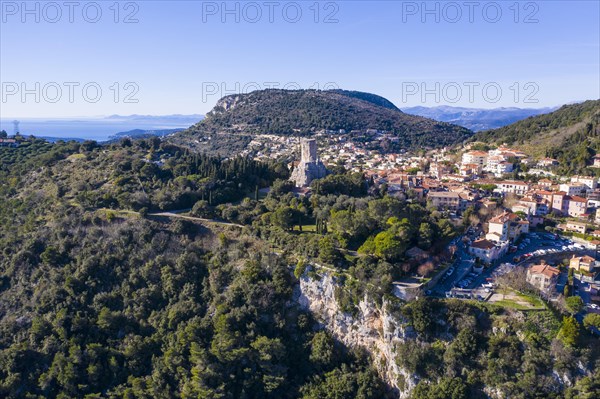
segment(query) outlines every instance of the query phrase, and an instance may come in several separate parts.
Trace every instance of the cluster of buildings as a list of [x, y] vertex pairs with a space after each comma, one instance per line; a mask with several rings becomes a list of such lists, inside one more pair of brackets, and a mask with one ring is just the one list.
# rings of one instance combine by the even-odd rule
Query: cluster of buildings
[[251, 141], [241, 153], [242, 156], [251, 156], [256, 160], [268, 160], [289, 158], [293, 154], [294, 149], [298, 148], [300, 141], [298, 137], [278, 135], [268, 134], [263, 134], [259, 135], [254, 135]]
[[[487, 151], [471, 150], [461, 155], [459, 164], [455, 164], [447, 157], [441, 157], [431, 163], [428, 175], [422, 179], [425, 189], [425, 196], [430, 206], [459, 215], [471, 206], [475, 208], [485, 207], [493, 216], [489, 221], [486, 235], [470, 244], [469, 253], [486, 263], [490, 263], [502, 257], [521, 234], [529, 232], [529, 228], [543, 223], [547, 217], [566, 219], [566, 223], [559, 224], [558, 229], [600, 237], [600, 229], [593, 228], [595, 224], [600, 225], [600, 190], [597, 178], [588, 176], [574, 176], [567, 178], [542, 179], [537, 182], [505, 179], [506, 174], [513, 172], [515, 163], [531, 162], [523, 152], [503, 147], [493, 150]], [[556, 165], [556, 160], [545, 159], [539, 162], [547, 166]], [[504, 209], [499, 209], [497, 204], [502, 200]], [[600, 166], [600, 155], [593, 159]], [[428, 179], [435, 179], [434, 184]]]
[[[348, 132], [323, 130], [313, 135], [318, 145], [318, 151], [319, 159], [326, 165], [344, 166], [347, 170], [355, 172], [363, 172], [383, 173], [394, 170], [403, 170], [413, 168], [422, 168], [427, 161], [428, 157], [411, 155], [401, 150], [397, 152], [384, 151], [385, 143], [393, 144], [398, 142], [398, 138], [391, 134], [376, 129], [367, 129], [363, 131], [354, 131]], [[253, 135], [251, 142], [239, 155], [252, 157], [256, 160], [283, 159], [291, 160], [289, 165], [291, 170], [299, 164], [297, 152], [301, 139], [297, 137], [266, 134]], [[364, 139], [369, 136], [369, 140]]]
[[[573, 176], [566, 179], [544, 178], [536, 182], [505, 179], [507, 173], [513, 172], [516, 163], [532, 163], [525, 153], [502, 146], [489, 151], [469, 150], [463, 153], [456, 164], [457, 157], [445, 149], [418, 156], [402, 153], [384, 153], [347, 135], [340, 135], [329, 132], [320, 132], [311, 140], [277, 136], [270, 138], [265, 135], [256, 137], [248, 147], [261, 150], [254, 152], [256, 159], [286, 156], [290, 159], [298, 159], [294, 153], [296, 148], [301, 147], [300, 160], [290, 162], [293, 180], [298, 188], [307, 187], [311, 180], [322, 177], [326, 174], [326, 166], [345, 166], [347, 170], [364, 173], [371, 188], [385, 186], [389, 195], [426, 201], [430, 207], [449, 212], [451, 217], [460, 216], [471, 206], [475, 209], [486, 208], [489, 215], [495, 215], [485, 224], [487, 233], [482, 237], [470, 243], [469, 253], [486, 263], [491, 263], [503, 256], [520, 236], [550, 217], [568, 219], [559, 228], [577, 233], [600, 232], [591, 226], [591, 216], [600, 206], [600, 191], [597, 178], [585, 176]], [[372, 140], [392, 140], [385, 132], [371, 131]], [[556, 165], [555, 160], [543, 159], [537, 165]], [[600, 212], [594, 222], [600, 224]], [[600, 166], [600, 156], [594, 159]]]
[[490, 219], [488, 223], [488, 231], [484, 238], [477, 239], [472, 242], [469, 247], [469, 251], [471, 255], [485, 263], [491, 263], [506, 254], [510, 247], [521, 235], [529, 232], [530, 221], [512, 212], [505, 211], [500, 214]]
[[[306, 139], [272, 145], [269, 151], [283, 151], [286, 145], [300, 146], [300, 160], [291, 163], [293, 180], [299, 189], [306, 188], [312, 180], [325, 176], [327, 172], [326, 165], [344, 165], [346, 169], [363, 173], [372, 189], [384, 187], [388, 195], [426, 202], [428, 207], [448, 213], [451, 218], [461, 216], [468, 209], [487, 210], [477, 215], [490, 215], [481, 217], [477, 230], [483, 232], [466, 239], [467, 251], [481, 263], [492, 264], [508, 253], [518, 250], [520, 237], [549, 218], [565, 222], [557, 226], [566, 231], [583, 234], [590, 233], [600, 238], [600, 227], [594, 228], [594, 224], [600, 225], [600, 190], [597, 177], [579, 176], [528, 181], [508, 179], [506, 175], [514, 171], [515, 164], [528, 160], [524, 153], [504, 147], [488, 151], [466, 151], [460, 158], [460, 163], [454, 163], [450, 154], [443, 150], [420, 156], [406, 154], [384, 154], [370, 149], [344, 137], [329, 135], [324, 149], [317, 152], [317, 141], [322, 146], [323, 140]], [[561, 270], [543, 263], [529, 268], [527, 272], [527, 281], [539, 289], [548, 292], [556, 286]], [[581, 275], [589, 275], [598, 270], [600, 266], [592, 256], [573, 256], [569, 261], [569, 267]], [[536, 164], [541, 167], [556, 166], [556, 160], [543, 159]], [[600, 168], [600, 155], [593, 160]], [[381, 136], [381, 131], [372, 133]]]
[[[541, 291], [549, 294], [553, 288], [557, 285], [559, 276], [561, 272], [558, 268], [549, 265], [545, 263], [531, 266], [527, 270], [526, 281]], [[577, 256], [573, 255], [569, 262], [568, 269], [573, 269], [576, 274], [589, 274], [594, 272], [600, 265], [593, 257], [587, 255], [581, 256]]]
[[484, 171], [497, 177], [501, 177], [506, 174], [513, 172], [515, 163], [518, 160], [526, 159], [527, 155], [523, 152], [504, 147], [487, 151], [474, 150], [465, 152], [462, 156], [462, 161], [459, 170], [461, 176], [480, 176]]

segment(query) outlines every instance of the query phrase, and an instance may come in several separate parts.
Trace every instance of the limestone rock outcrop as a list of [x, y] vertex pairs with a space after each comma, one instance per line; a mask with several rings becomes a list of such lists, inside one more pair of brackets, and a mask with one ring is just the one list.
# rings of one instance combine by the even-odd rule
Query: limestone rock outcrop
[[374, 365], [381, 377], [394, 391], [398, 398], [406, 398], [416, 383], [412, 375], [398, 366], [396, 362], [396, 344], [414, 338], [411, 333], [393, 316], [386, 311], [387, 305], [385, 301], [380, 307], [365, 298], [360, 303], [358, 312], [354, 316], [341, 311], [335, 297], [335, 288], [337, 284], [334, 278], [326, 274], [317, 279], [312, 279], [306, 276], [302, 277], [295, 293], [295, 297], [300, 306], [310, 311], [333, 336], [348, 347], [364, 348], [371, 354]]

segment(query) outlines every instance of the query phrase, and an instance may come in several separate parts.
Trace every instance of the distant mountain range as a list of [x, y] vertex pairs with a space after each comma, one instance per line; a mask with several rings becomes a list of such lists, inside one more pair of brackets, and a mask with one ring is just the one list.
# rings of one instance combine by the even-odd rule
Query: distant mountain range
[[475, 131], [480, 131], [502, 127], [526, 118], [532, 116], [548, 113], [557, 109], [559, 107], [535, 108], [517, 108], [513, 107], [505, 108], [486, 109], [445, 106], [427, 107], [418, 106], [414, 107], [403, 108], [402, 111], [409, 114], [422, 116], [436, 120], [455, 124], [469, 129]]
[[[314, 90], [281, 90], [271, 89], [227, 96], [221, 99], [202, 121], [184, 132], [177, 134], [181, 141], [195, 142], [200, 137], [217, 133], [248, 134], [311, 135], [322, 130], [337, 132], [344, 131], [346, 135], [354, 131], [364, 132], [369, 129], [390, 132], [395, 136], [395, 144], [400, 148], [429, 148], [445, 146], [457, 143], [471, 136], [472, 132], [464, 127], [404, 113], [388, 100], [374, 94], [353, 91], [339, 90], [318, 91]], [[362, 134], [362, 140], [368, 140]]]

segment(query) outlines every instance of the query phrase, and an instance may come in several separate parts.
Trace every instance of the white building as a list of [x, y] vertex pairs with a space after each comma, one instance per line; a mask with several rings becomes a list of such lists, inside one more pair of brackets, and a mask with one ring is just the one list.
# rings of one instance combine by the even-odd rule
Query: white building
[[571, 183], [580, 183], [585, 185], [588, 190], [594, 190], [597, 188], [598, 184], [597, 179], [594, 177], [582, 176], [575, 176], [571, 177]]
[[559, 190], [566, 193], [566, 195], [573, 196], [579, 196], [583, 194], [583, 193], [587, 191], [587, 187], [585, 184], [579, 183], [567, 183], [559, 185]]
[[524, 195], [528, 192], [530, 188], [530, 184], [520, 181], [502, 181], [500, 182], [493, 182], [497, 187], [496, 191], [500, 192], [504, 194], [509, 193], [520, 195]]
[[526, 220], [521, 220], [516, 214], [508, 212], [503, 212], [503, 213], [491, 219], [488, 224], [488, 232], [486, 235], [486, 239], [494, 242], [515, 241], [520, 235], [529, 232], [529, 222]]
[[488, 157], [488, 153], [483, 151], [470, 151], [463, 154], [462, 159], [462, 164], [477, 164], [482, 167], [486, 167]]
[[494, 162], [490, 163], [488, 160], [488, 165], [486, 169], [489, 172], [494, 174], [494, 176], [498, 177], [502, 177], [503, 175], [507, 173], [511, 173], [514, 169], [514, 165], [511, 163], [506, 161]]
[[534, 286], [538, 289], [546, 292], [555, 286], [557, 282], [560, 273], [559, 269], [553, 267], [546, 264], [542, 264], [538, 265], [535, 265], [527, 269], [526, 281]]
[[471, 243], [469, 249], [469, 253], [479, 259], [485, 263], [490, 263], [505, 255], [510, 244], [506, 241], [502, 242], [493, 242], [489, 240], [485, 239], [480, 239]]

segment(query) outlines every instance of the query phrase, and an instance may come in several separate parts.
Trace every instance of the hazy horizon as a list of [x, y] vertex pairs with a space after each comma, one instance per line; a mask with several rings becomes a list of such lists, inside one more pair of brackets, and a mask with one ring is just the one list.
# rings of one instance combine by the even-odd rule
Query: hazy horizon
[[[194, 116], [205, 117], [210, 110], [203, 114], [199, 113], [183, 114], [116, 114], [90, 115], [78, 115], [46, 116], [0, 116], [0, 120], [10, 121], [15, 120], [75, 120], [79, 119], [90, 120], [98, 120], [107, 119], [111, 117], [117, 117], [128, 118], [137, 116], [140, 117], [173, 117], [177, 116], [184, 117], [189, 117]], [[524, 107], [513, 106], [503, 107], [499, 106], [493, 107], [477, 107], [461, 106], [453, 104], [423, 105], [411, 105], [399, 106], [395, 104], [400, 110], [407, 109], [417, 108], [421, 107], [429, 109], [446, 107], [451, 108], [459, 108], [489, 111], [505, 109], [535, 110], [546, 109], [554, 109], [566, 105], [581, 103], [587, 101], [599, 100], [600, 98], [588, 98], [590, 99], [572, 101], [561, 104], [557, 104], [548, 106], [538, 106]]]

